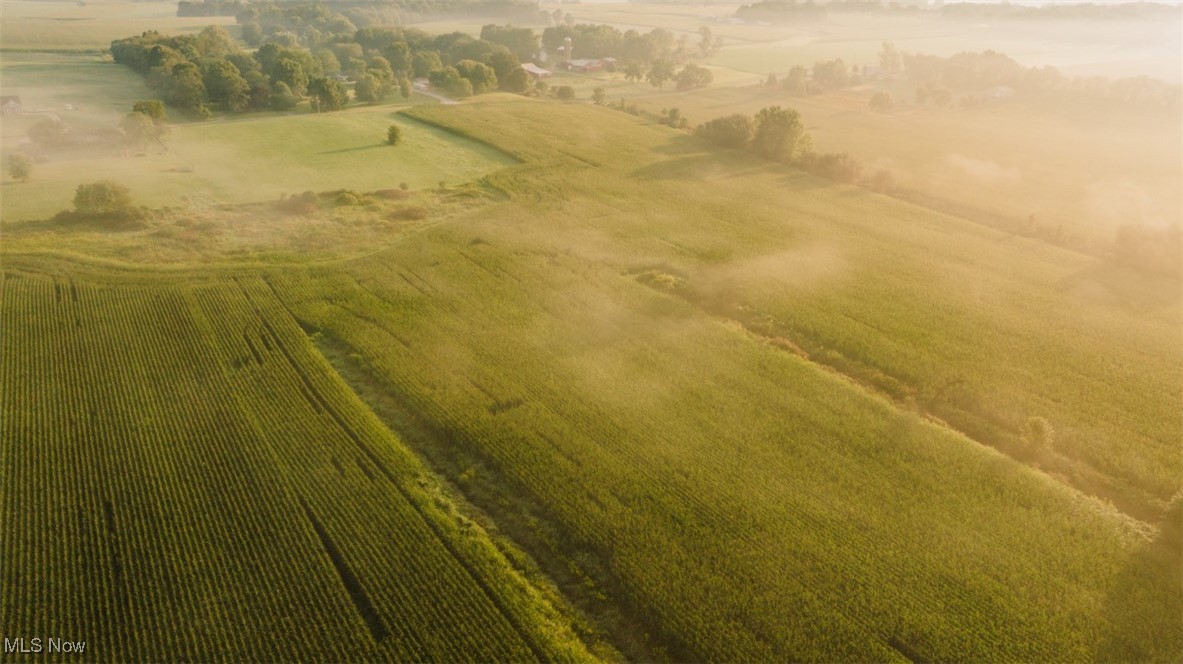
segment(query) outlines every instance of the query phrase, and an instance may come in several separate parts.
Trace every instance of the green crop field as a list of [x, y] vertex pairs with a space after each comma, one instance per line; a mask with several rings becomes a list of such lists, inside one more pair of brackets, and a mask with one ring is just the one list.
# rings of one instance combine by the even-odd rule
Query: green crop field
[[890, 172], [898, 185], [924, 193], [925, 197], [1008, 226], [1019, 226], [1029, 220], [1046, 229], [1062, 228], [1076, 244], [1104, 254], [1121, 226], [1129, 224], [1166, 225], [1183, 223], [1183, 197], [1176, 174], [1183, 170], [1183, 133], [1173, 115], [1153, 112], [1136, 115], [1082, 107], [1067, 112], [1040, 102], [1005, 101], [970, 109], [942, 109], [911, 104], [912, 87], [903, 82], [893, 86], [898, 108], [887, 114], [868, 109], [868, 101], [876, 88], [871, 86], [801, 98], [767, 86], [717, 87], [686, 92], [656, 93], [633, 89], [628, 102], [653, 113], [675, 106], [695, 124], [734, 113], [753, 115], [766, 106], [779, 105], [796, 109], [822, 152], [846, 152], [865, 162], [868, 173], [881, 168]]
[[[494, 97], [479, 103], [414, 108], [403, 121], [494, 145], [521, 160], [483, 180], [501, 196], [375, 252], [319, 266], [166, 269], [73, 258], [86, 244], [63, 231], [58, 251], [4, 252], [4, 457], [4, 631], [96, 624], [104, 658], [577, 658], [586, 653], [572, 635], [602, 633], [629, 658], [690, 661], [867, 660], [1173, 661], [1182, 654], [1178, 555], [1158, 519], [1179, 484], [1183, 360], [1177, 285], [1108, 268], [1097, 260], [733, 153], [717, 153], [683, 134], [608, 109]], [[438, 492], [408, 445], [495, 519], [597, 627], [587, 628], [532, 579], [518, 552], [511, 566]], [[1056, 433], [1048, 448], [1032, 450], [1018, 443], [1022, 423], [1031, 416], [1047, 418]], [[55, 598], [33, 612], [30, 592]], [[263, 631], [292, 639], [251, 639]]]
[[21, 270], [7, 261], [3, 281], [3, 346], [0, 487], [3, 518], [0, 629], [10, 635], [76, 635], [90, 660], [212, 660], [381, 659], [462, 661], [579, 659], [587, 654], [544, 597], [513, 568], [476, 524], [458, 514], [417, 460], [347, 391], [259, 278], [157, 280], [151, 287], [105, 279], [86, 281]]

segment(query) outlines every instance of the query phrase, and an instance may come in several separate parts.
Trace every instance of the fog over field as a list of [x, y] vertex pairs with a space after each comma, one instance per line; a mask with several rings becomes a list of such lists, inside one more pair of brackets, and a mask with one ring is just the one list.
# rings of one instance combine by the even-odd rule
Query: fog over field
[[1183, 2], [756, 0], [751, 2], [454, 0], [1, 0], [0, 29], [0, 658], [103, 661], [1180, 662], [1183, 645]]

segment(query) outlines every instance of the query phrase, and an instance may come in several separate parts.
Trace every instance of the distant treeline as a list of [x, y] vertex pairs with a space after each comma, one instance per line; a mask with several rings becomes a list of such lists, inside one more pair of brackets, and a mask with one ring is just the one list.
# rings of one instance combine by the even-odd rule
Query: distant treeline
[[[328, 10], [360, 16], [379, 15], [391, 10], [411, 14], [429, 15], [478, 10], [484, 16], [533, 17], [539, 10], [537, 2], [526, 0], [322, 0], [316, 4]], [[290, 4], [271, 0], [179, 0], [177, 16], [238, 16], [248, 10], [268, 12], [280, 5]]]
[[923, 89], [981, 90], [1000, 87], [1009, 87], [1017, 91], [1065, 94], [1093, 101], [1100, 101], [1138, 108], [1162, 110], [1176, 112], [1183, 108], [1183, 87], [1146, 76], [1112, 79], [1097, 76], [1068, 78], [1054, 67], [1024, 67], [1006, 55], [988, 50], [981, 53], [965, 52], [946, 57], [907, 53], [902, 53], [902, 63], [907, 76], [918, 83]]
[[1070, 19], [1115, 20], [1157, 18], [1178, 20], [1181, 10], [1178, 6], [1149, 2], [1136, 2], [1114, 5], [1101, 5], [1089, 3], [1054, 3], [1038, 7], [1007, 4], [961, 3], [928, 5], [921, 1], [875, 0], [831, 0], [827, 1], [801, 0], [762, 0], [737, 8], [736, 16], [744, 19], [777, 22], [800, 22], [824, 19], [830, 12], [899, 13], [914, 13], [925, 12], [955, 19], [1048, 19], [1057, 20]]

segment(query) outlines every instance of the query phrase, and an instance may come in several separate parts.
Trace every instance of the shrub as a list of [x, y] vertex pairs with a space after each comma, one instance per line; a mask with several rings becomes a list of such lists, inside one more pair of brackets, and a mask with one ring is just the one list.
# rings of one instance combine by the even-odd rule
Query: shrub
[[576, 96], [574, 89], [570, 86], [560, 86], [555, 89], [555, 95], [559, 100], [568, 101], [574, 100]]
[[729, 116], [714, 119], [699, 126], [695, 129], [695, 134], [706, 141], [721, 147], [733, 149], [742, 149], [746, 147], [751, 139], [753, 132], [753, 123], [750, 117], [740, 114], [734, 114]]
[[15, 180], [23, 182], [28, 180], [32, 173], [33, 165], [33, 159], [26, 154], [17, 152], [10, 155], [8, 162], [8, 174]]
[[873, 94], [869, 102], [869, 106], [874, 110], [881, 112], [886, 112], [892, 109], [893, 105], [893, 100], [890, 93], [883, 91], [878, 91]]
[[337, 206], [355, 206], [363, 204], [364, 201], [361, 195], [356, 192], [347, 190], [338, 193], [334, 201]]
[[825, 154], [808, 154], [801, 161], [802, 168], [809, 172], [838, 182], [851, 183], [858, 181], [863, 166], [858, 160], [846, 153], [827, 153]]
[[128, 188], [107, 179], [93, 183], [79, 185], [73, 200], [75, 210], [80, 213], [90, 215], [97, 215], [114, 213], [128, 210], [131, 206], [130, 195]]
[[392, 146], [400, 144], [401, 139], [401, 128], [397, 125], [393, 124], [388, 127], [386, 140], [387, 144]]

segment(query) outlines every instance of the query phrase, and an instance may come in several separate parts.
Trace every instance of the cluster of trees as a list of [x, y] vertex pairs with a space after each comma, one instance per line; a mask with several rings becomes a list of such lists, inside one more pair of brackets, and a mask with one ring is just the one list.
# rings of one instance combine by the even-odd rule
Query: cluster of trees
[[[115, 62], [128, 66], [142, 74], [168, 105], [201, 117], [209, 117], [212, 107], [234, 112], [264, 109], [286, 110], [292, 108], [307, 95], [319, 109], [328, 110], [341, 107], [348, 97], [340, 82], [330, 77], [340, 69], [332, 51], [311, 52], [304, 49], [268, 42], [252, 54], [241, 50], [225, 29], [212, 25], [196, 35], [166, 36], [153, 32], [113, 42], [111, 50]], [[369, 62], [365, 74], [374, 74], [386, 87], [395, 87], [394, 71], [384, 59], [376, 58]]]
[[895, 189], [894, 179], [889, 172], [881, 170], [867, 177], [863, 176], [863, 166], [860, 161], [846, 153], [815, 153], [812, 138], [806, 131], [797, 110], [773, 106], [760, 110], [754, 117], [738, 114], [721, 117], [699, 125], [694, 131], [695, 135], [718, 147], [749, 151], [770, 160], [792, 164], [808, 172], [839, 182], [856, 184], [881, 193], [889, 193]]
[[378, 102], [397, 91], [405, 98], [411, 95], [411, 77], [426, 77], [446, 94], [463, 97], [499, 89], [520, 94], [529, 90], [531, 82], [516, 53], [533, 52], [538, 40], [531, 30], [491, 25], [481, 31], [488, 39], [457, 33], [434, 36], [417, 29], [369, 27], [334, 35], [317, 47], [303, 48], [298, 40], [272, 36], [253, 53], [244, 52], [223, 28], [212, 26], [195, 35], [167, 36], [154, 32], [112, 42], [111, 51], [115, 61], [139, 71], [167, 104], [204, 118], [216, 107], [231, 112], [265, 109], [287, 110], [307, 97], [317, 110], [333, 110], [346, 104], [349, 96], [341, 81], [353, 79], [355, 98], [361, 102]]
[[[797, 96], [805, 96], [862, 84], [863, 79], [857, 66], [847, 66], [842, 59], [815, 62], [810, 69], [802, 65], [794, 65], [779, 82], [791, 94]], [[770, 74], [766, 84], [776, 85], [777, 81], [774, 74]]]
[[[947, 57], [907, 53], [900, 54], [900, 60], [908, 77], [926, 89], [936, 103], [942, 105], [951, 100], [951, 92], [959, 90], [978, 90], [1005, 85], [1017, 91], [1062, 94], [1141, 108], [1154, 108], [1177, 113], [1183, 106], [1183, 87], [1146, 76], [1112, 79], [1102, 77], [1068, 78], [1053, 66], [1025, 67], [1003, 54], [988, 50], [980, 53], [964, 52]], [[918, 93], [918, 101], [929, 99], [929, 94]], [[948, 94], [936, 93], [941, 90], [950, 90]]]
[[809, 0], [762, 0], [757, 2], [740, 6], [737, 10], [735, 15], [746, 20], [758, 20], [782, 23], [787, 22], [799, 22], [823, 20], [827, 16], [826, 5]]
[[632, 29], [623, 31], [608, 25], [578, 24], [574, 25], [559, 25], [544, 29], [541, 38], [541, 46], [549, 52], [555, 52], [570, 38], [573, 44], [574, 55], [578, 58], [597, 58], [614, 57], [624, 63], [644, 68], [660, 60], [669, 60], [677, 63], [694, 56], [708, 55], [722, 46], [722, 38], [713, 34], [709, 27], [699, 27], [699, 40], [693, 44], [687, 34], [677, 38], [669, 29], [657, 28], [645, 33]]

